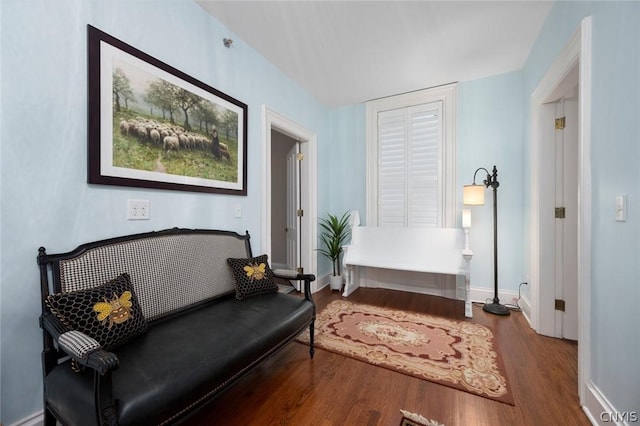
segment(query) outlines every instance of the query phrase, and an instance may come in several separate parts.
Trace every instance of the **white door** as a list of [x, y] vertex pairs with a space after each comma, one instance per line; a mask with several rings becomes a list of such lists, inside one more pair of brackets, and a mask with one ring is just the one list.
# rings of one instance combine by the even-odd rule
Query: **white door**
[[556, 120], [564, 116], [564, 123], [556, 126], [555, 181], [556, 207], [565, 209], [556, 213], [555, 226], [555, 266], [554, 271], [556, 300], [564, 301], [564, 312], [561, 308], [562, 302], [556, 308], [556, 336], [574, 340], [578, 340], [578, 232], [578, 119], [578, 100], [574, 98], [562, 100], [556, 103]]
[[287, 268], [295, 270], [299, 267], [301, 230], [299, 223], [299, 219], [298, 212], [300, 208], [300, 161], [298, 160], [299, 148], [299, 143], [296, 143], [290, 150], [287, 155], [286, 165], [287, 169], [287, 204], [286, 221], [287, 225], [286, 229], [287, 241], [286, 245], [287, 255]]

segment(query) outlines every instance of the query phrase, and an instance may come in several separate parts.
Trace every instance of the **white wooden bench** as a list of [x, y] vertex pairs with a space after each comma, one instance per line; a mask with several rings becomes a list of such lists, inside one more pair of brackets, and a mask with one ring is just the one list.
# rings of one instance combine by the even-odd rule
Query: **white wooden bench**
[[470, 294], [470, 261], [473, 253], [465, 246], [465, 237], [463, 229], [449, 228], [390, 228], [359, 226], [354, 226], [351, 231], [351, 243], [344, 247], [344, 256], [343, 260], [346, 283], [343, 296], [347, 297], [360, 286], [360, 267], [381, 268], [395, 270], [463, 276], [465, 281], [465, 316], [471, 318], [472, 312]]

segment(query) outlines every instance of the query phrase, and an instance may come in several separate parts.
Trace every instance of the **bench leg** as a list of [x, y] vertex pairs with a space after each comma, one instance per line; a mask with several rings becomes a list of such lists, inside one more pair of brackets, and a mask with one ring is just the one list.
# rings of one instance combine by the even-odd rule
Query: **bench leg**
[[470, 288], [470, 261], [472, 256], [470, 251], [462, 254], [465, 260], [465, 317], [469, 318], [473, 318], [471, 297]]
[[345, 285], [344, 290], [342, 296], [347, 297], [355, 291], [359, 287], [360, 273], [360, 269], [358, 266], [350, 265], [344, 265], [345, 281]]
[[[47, 426], [56, 426], [57, 422], [56, 418], [55, 417], [51, 412], [49, 409], [45, 408], [44, 413], [44, 425]], [[45, 406], [46, 408], [46, 404], [45, 402]]]

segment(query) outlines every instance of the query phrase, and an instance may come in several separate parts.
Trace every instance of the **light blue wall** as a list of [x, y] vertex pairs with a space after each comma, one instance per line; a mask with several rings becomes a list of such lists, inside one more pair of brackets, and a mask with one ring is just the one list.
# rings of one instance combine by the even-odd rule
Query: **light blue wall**
[[[319, 191], [319, 201], [325, 207], [318, 210], [319, 218], [326, 218], [328, 213], [339, 216], [348, 211], [353, 210], [359, 211], [361, 220], [365, 220], [366, 201], [365, 184], [365, 112], [364, 104], [357, 104], [334, 109], [330, 113], [330, 136], [328, 144], [329, 148], [323, 152], [322, 156], [318, 155], [319, 169], [327, 179], [323, 183], [327, 187], [326, 191]], [[331, 272], [331, 263], [325, 256], [318, 256], [318, 272], [319, 278]]]
[[[591, 15], [593, 27], [592, 70], [592, 125], [591, 130], [592, 182], [591, 323], [591, 342], [580, 342], [591, 346], [591, 368], [588, 376], [617, 411], [638, 411], [640, 406], [640, 322], [638, 315], [640, 300], [640, 192], [637, 188], [640, 178], [640, 31], [640, 2], [556, 2], [524, 67], [524, 104], [525, 118], [530, 114], [529, 97], [566, 43], [578, 28], [583, 17]], [[620, 193], [628, 196], [628, 221], [623, 223], [615, 222], [614, 197]], [[525, 165], [528, 173], [529, 149], [525, 154]], [[525, 139], [529, 141], [529, 126], [525, 130]], [[527, 178], [525, 189], [531, 183]], [[527, 201], [525, 214], [529, 207]]]
[[[10, 424], [42, 409], [40, 357], [41, 333], [38, 327], [39, 301], [39, 283], [36, 255], [41, 244], [53, 252], [67, 251], [81, 243], [98, 239], [177, 226], [227, 229], [251, 232], [254, 251], [261, 250], [261, 107], [265, 105], [318, 134], [318, 157], [325, 157], [330, 134], [329, 111], [223, 26], [190, 0], [153, 1], [135, 0], [1, 0], [0, 5], [1, 49], [0, 174], [2, 206], [0, 212], [1, 246], [1, 399], [0, 418], [4, 424]], [[86, 24], [92, 25], [248, 104], [248, 196], [244, 197], [86, 185], [87, 86]], [[127, 221], [125, 212], [127, 198], [150, 199], [151, 220], [147, 221]], [[327, 210], [328, 170], [319, 168], [319, 211]], [[242, 203], [243, 218], [235, 220], [233, 212], [236, 203]], [[235, 39], [232, 49], [223, 48], [222, 37]]]
[[[499, 187], [497, 191], [498, 241], [498, 269], [499, 289], [517, 292], [519, 283], [523, 281], [523, 223], [522, 219], [523, 197], [523, 172], [522, 168], [523, 156], [522, 127], [523, 123], [522, 108], [522, 72], [513, 72], [473, 81], [461, 82], [458, 87], [457, 158], [458, 208], [462, 209], [462, 186], [473, 182], [474, 172], [481, 166], [491, 171], [494, 164], [497, 168]], [[491, 189], [485, 192], [485, 206], [463, 207], [471, 209], [472, 227], [470, 233], [470, 244], [474, 254], [471, 266], [472, 287], [493, 288], [493, 195]], [[476, 177], [476, 183], [481, 185], [487, 174], [481, 170]], [[501, 300], [502, 303], [513, 303], [513, 300]]]
[[365, 133], [365, 104], [359, 104], [336, 109], [331, 112], [331, 144], [330, 157], [328, 161], [330, 172], [330, 200], [329, 205], [333, 214], [341, 214], [346, 211], [354, 209], [359, 211], [362, 222], [366, 220], [366, 194], [364, 189], [366, 185], [366, 156]]

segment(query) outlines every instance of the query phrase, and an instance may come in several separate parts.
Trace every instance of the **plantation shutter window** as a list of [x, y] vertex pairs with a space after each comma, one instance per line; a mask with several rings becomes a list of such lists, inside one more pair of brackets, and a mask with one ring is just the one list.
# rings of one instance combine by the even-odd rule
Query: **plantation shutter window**
[[440, 86], [366, 102], [366, 217], [368, 226], [393, 227], [455, 227], [457, 222], [456, 207], [456, 111], [457, 83]]
[[442, 127], [442, 101], [427, 104], [379, 112], [378, 121], [378, 226], [389, 227], [442, 227], [442, 158], [443, 154]]

